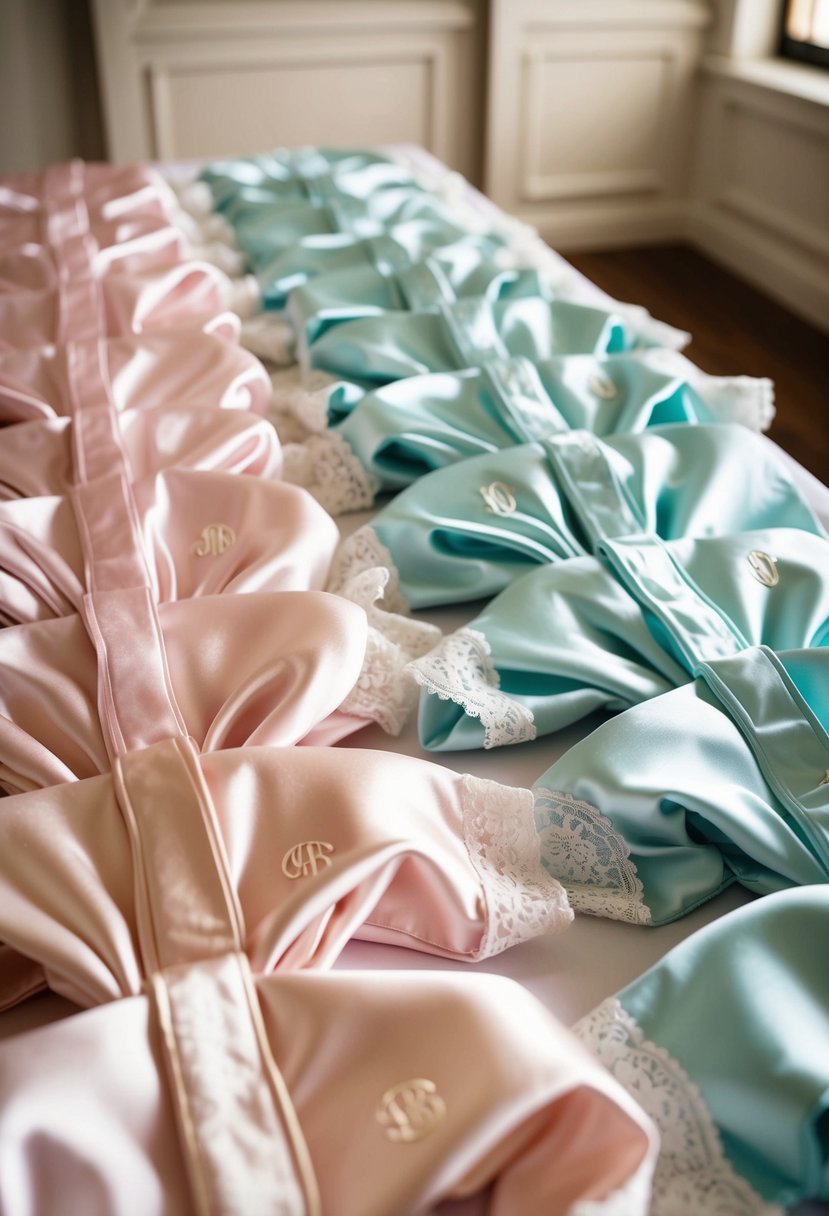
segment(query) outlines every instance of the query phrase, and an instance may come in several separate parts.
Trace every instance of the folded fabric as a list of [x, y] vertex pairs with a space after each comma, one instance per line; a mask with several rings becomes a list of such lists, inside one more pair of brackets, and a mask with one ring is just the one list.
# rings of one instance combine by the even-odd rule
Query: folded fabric
[[303, 393], [301, 384], [286, 402], [278, 389], [275, 400], [312, 431], [322, 430], [328, 422], [340, 423], [326, 434], [316, 434], [286, 450], [285, 478], [307, 487], [333, 515], [371, 505], [378, 491], [399, 490], [426, 473], [464, 459], [573, 429], [586, 429], [601, 437], [673, 422], [737, 421], [755, 429], [766, 429], [773, 416], [773, 387], [769, 380], [742, 377], [709, 377], [699, 372], [677, 352], [652, 349], [617, 356], [566, 355], [534, 363], [520, 357], [454, 373], [429, 373], [396, 381], [367, 394], [354, 405], [349, 386], [332, 380], [323, 393], [310, 384]]
[[829, 745], [826, 690], [829, 686], [829, 651], [822, 649], [771, 651], [762, 646], [700, 665], [697, 680], [619, 715], [572, 748], [536, 782], [536, 816], [544, 865], [564, 883], [576, 910], [644, 924], [659, 924], [678, 918], [735, 881], [760, 895], [795, 885], [829, 882]]
[[[368, 720], [340, 709], [360, 677], [366, 654], [367, 625], [364, 610], [344, 599], [312, 591], [209, 596], [152, 606], [148, 591], [96, 592], [85, 599], [84, 616], [73, 615], [0, 630], [0, 783], [7, 792], [19, 792], [109, 772], [112, 755], [123, 749], [122, 736], [136, 750], [183, 728], [204, 751], [253, 744], [291, 745], [302, 739], [322, 743], [358, 728]], [[147, 642], [134, 640], [146, 616]]]
[[159, 172], [146, 164], [114, 165], [76, 160], [50, 166], [45, 170], [4, 176], [0, 181], [0, 246], [5, 247], [28, 244], [55, 245], [73, 235], [82, 235], [92, 227], [145, 217], [171, 219], [177, 211], [175, 196]]
[[0, 425], [70, 414], [84, 407], [84, 401], [77, 402], [76, 366], [83, 357], [95, 360], [102, 395], [115, 413], [131, 409], [188, 408], [247, 410], [266, 415], [272, 390], [267, 373], [256, 358], [237, 344], [234, 334], [205, 333], [188, 326], [186, 316], [182, 316], [183, 325], [114, 337], [21, 350], [7, 350], [0, 354]]
[[[113, 427], [119, 441], [124, 475], [134, 482], [171, 468], [215, 470], [275, 479], [282, 469], [282, 450], [272, 423], [245, 410], [204, 408], [202, 403], [182, 407], [166, 405], [157, 409], [128, 408], [117, 414]], [[0, 439], [0, 500], [68, 493], [76, 479], [73, 432], [75, 424], [70, 417], [50, 417], [4, 427]]]
[[577, 1023], [576, 1034], [653, 1118], [661, 1133], [661, 1149], [654, 1177], [651, 1216], [691, 1213], [701, 1216], [772, 1216], [806, 1198], [829, 1199], [829, 1132], [826, 1115], [829, 1086], [829, 970], [829, 885], [770, 895], [713, 922], [676, 947], [644, 975]]
[[209, 188], [212, 204], [220, 209], [230, 204], [240, 195], [252, 192], [273, 203], [286, 199], [291, 200], [317, 198], [329, 188], [332, 177], [338, 189], [361, 198], [388, 182], [411, 182], [411, 176], [405, 169], [379, 153], [362, 149], [307, 148], [298, 150], [278, 149], [254, 156], [214, 161], [203, 167], [197, 180]]
[[231, 473], [197, 471], [174, 468], [129, 486], [121, 481], [118, 495], [112, 481], [77, 488], [69, 495], [21, 499], [0, 504], [0, 622], [16, 624], [80, 611], [88, 588], [84, 549], [85, 529], [90, 512], [115, 536], [120, 528], [129, 526], [136, 535], [152, 596], [159, 602], [223, 593], [323, 589], [339, 535], [333, 522], [308, 494], [294, 486]]
[[52, 343], [76, 342], [136, 333], [168, 326], [186, 326], [211, 332], [238, 333], [239, 321], [226, 311], [225, 300], [229, 287], [228, 279], [217, 269], [205, 263], [187, 262], [160, 270], [137, 274], [113, 272], [98, 280], [85, 271], [65, 279], [56, 288], [0, 294], [0, 351], [19, 348], [42, 347]]
[[[456, 774], [418, 759], [353, 749], [247, 747], [200, 755], [193, 740], [179, 737], [113, 759], [113, 773], [0, 800], [0, 987], [0, 1008], [24, 998], [38, 981], [84, 1007], [140, 993], [148, 975], [138, 891], [145, 880], [172, 909], [156, 926], [156, 950], [172, 952], [189, 929], [181, 901], [221, 903], [222, 888], [237, 910], [240, 944], [254, 972], [330, 967], [353, 935], [469, 962], [488, 957], [526, 939], [565, 928], [573, 918], [560, 884], [540, 866], [531, 792]], [[26, 988], [20, 988], [21, 958], [33, 965]]]
[[537, 361], [565, 354], [613, 354], [653, 345], [682, 345], [689, 337], [653, 321], [646, 313], [629, 315], [609, 307], [531, 296], [494, 301], [479, 296], [441, 303], [430, 311], [391, 312], [338, 324], [305, 347], [302, 331], [297, 335], [301, 360], [311, 367], [362, 385], [367, 391], [395, 380], [428, 372], [452, 372], [518, 356]]
[[383, 235], [362, 237], [349, 232], [313, 234], [293, 242], [256, 270], [255, 282], [257, 298], [264, 309], [281, 309], [285, 307], [290, 292], [321, 275], [348, 270], [384, 270], [399, 269], [427, 258], [438, 251], [452, 250], [456, 257], [468, 252], [484, 259], [499, 257], [509, 261], [503, 238], [494, 233], [471, 232], [446, 216], [430, 215], [389, 225]]
[[335, 326], [361, 318], [370, 318], [389, 311], [423, 311], [439, 307], [441, 303], [472, 297], [484, 297], [490, 302], [528, 296], [548, 297], [550, 293], [536, 269], [507, 269], [496, 259], [484, 257], [470, 245], [461, 244], [440, 249], [421, 261], [382, 267], [369, 265], [329, 271], [292, 290], [288, 302], [288, 316], [302, 342], [308, 346]]
[[535, 566], [594, 551], [603, 540], [649, 532], [666, 539], [725, 534], [771, 527], [795, 527], [821, 536], [825, 534], [769, 442], [740, 426], [671, 424], [602, 440], [586, 431], [563, 433], [548, 439], [469, 459], [427, 475], [403, 491], [368, 524], [343, 541], [332, 568], [332, 587], [365, 566], [385, 566], [391, 571], [390, 592], [397, 607], [408, 602], [414, 609], [492, 596]]
[[422, 686], [418, 721], [421, 744], [431, 750], [466, 749], [520, 743], [557, 730], [598, 709], [618, 711], [689, 681], [700, 662], [735, 654], [749, 646], [763, 644], [774, 650], [829, 645], [829, 540], [797, 529], [768, 529], [723, 537], [663, 542], [655, 537], [626, 537], [599, 545], [600, 558], [574, 558], [535, 570], [501, 592], [472, 623], [451, 634], [409, 668]]
[[489, 1216], [613, 1216], [645, 1216], [656, 1147], [651, 1124], [621, 1086], [521, 986], [498, 976], [384, 972], [294, 973], [254, 980], [232, 943], [228, 952], [188, 966], [157, 967], [145, 995], [123, 999], [0, 1044], [0, 1207], [11, 1216], [29, 1216], [35, 1194], [39, 1210], [78, 1211], [91, 1216], [138, 1210], [145, 1215], [278, 1211], [289, 1216], [367, 1216], [433, 1211], [443, 1201], [482, 1193]]

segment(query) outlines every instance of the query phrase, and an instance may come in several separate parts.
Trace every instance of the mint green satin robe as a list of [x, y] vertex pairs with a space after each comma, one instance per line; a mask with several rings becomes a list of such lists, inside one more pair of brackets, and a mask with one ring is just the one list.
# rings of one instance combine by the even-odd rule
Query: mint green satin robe
[[[732, 424], [668, 425], [603, 440], [583, 430], [469, 459], [427, 475], [403, 491], [374, 517], [370, 528], [398, 572], [401, 592], [412, 607], [419, 608], [491, 597], [534, 566], [593, 552], [604, 539], [652, 532], [666, 540], [715, 535], [779, 526], [800, 528], [821, 535], [825, 533], [766, 438]], [[362, 543], [358, 534], [340, 547], [347, 554]]]
[[600, 545], [601, 558], [576, 558], [537, 569], [502, 591], [473, 622], [412, 665], [421, 687], [418, 724], [421, 744], [431, 750], [455, 750], [522, 742], [560, 729], [597, 709], [620, 711], [688, 682], [699, 663], [762, 644], [776, 650], [829, 645], [829, 540], [798, 529], [775, 528], [722, 537], [663, 542], [654, 537], [626, 537]]

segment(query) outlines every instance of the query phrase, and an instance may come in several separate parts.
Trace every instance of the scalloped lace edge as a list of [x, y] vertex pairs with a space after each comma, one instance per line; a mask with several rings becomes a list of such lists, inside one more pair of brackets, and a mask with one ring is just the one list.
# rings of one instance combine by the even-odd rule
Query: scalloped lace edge
[[372, 526], [367, 524], [358, 529], [341, 543], [334, 555], [326, 590], [338, 594], [347, 582], [360, 572], [378, 567], [384, 568], [388, 575], [383, 597], [383, 607], [390, 612], [408, 616], [410, 608], [400, 589], [399, 574], [390, 552], [380, 540]]
[[290, 324], [273, 312], [263, 312], [243, 320], [240, 337], [241, 344], [252, 353], [270, 363], [282, 366], [296, 363], [294, 331]]
[[368, 473], [345, 439], [334, 431], [319, 435], [311, 435], [300, 443], [287, 443], [283, 449], [283, 480], [305, 487], [331, 515], [335, 516], [367, 508], [373, 504], [378, 484]]
[[536, 824], [539, 835], [542, 864], [565, 885], [575, 911], [641, 925], [653, 923], [651, 911], [644, 901], [644, 891], [626, 841], [616, 830], [611, 820], [589, 803], [562, 792], [537, 786], [535, 790]]
[[337, 594], [357, 604], [366, 611], [369, 626], [365, 660], [358, 681], [341, 706], [344, 711], [377, 723], [389, 734], [398, 735], [417, 701], [417, 687], [408, 669], [409, 662], [430, 650], [441, 638], [440, 630], [434, 626], [378, 607], [389, 582], [389, 570], [377, 567], [355, 573], [344, 582]]
[[271, 372], [272, 392], [271, 411], [276, 424], [284, 417], [291, 417], [302, 426], [304, 437], [309, 433], [320, 434], [325, 433], [328, 427], [328, 405], [332, 390], [340, 382], [334, 377], [322, 371], [314, 369], [305, 374], [299, 364]]
[[783, 1208], [765, 1203], [748, 1181], [737, 1173], [725, 1155], [718, 1128], [698, 1087], [680, 1064], [664, 1047], [646, 1039], [642, 1029], [616, 998], [609, 998], [578, 1022], [573, 1031], [648, 1114], [660, 1131], [661, 1145], [653, 1180], [650, 1216], [782, 1216]]
[[541, 866], [538, 841], [533, 818], [533, 800], [531, 791], [504, 785], [465, 774], [462, 779], [463, 830], [466, 847], [482, 885], [486, 908], [486, 924], [476, 959], [483, 959], [544, 933], [557, 932], [569, 925], [573, 918], [564, 887]]
[[530, 741], [536, 738], [536, 729], [531, 711], [501, 691], [498, 672], [492, 660], [489, 643], [482, 633], [470, 627], [463, 627], [445, 638], [433, 651], [410, 666], [415, 680], [430, 693], [435, 694], [442, 700], [450, 700], [461, 707], [468, 716], [479, 719], [484, 730], [484, 748], [488, 749]]

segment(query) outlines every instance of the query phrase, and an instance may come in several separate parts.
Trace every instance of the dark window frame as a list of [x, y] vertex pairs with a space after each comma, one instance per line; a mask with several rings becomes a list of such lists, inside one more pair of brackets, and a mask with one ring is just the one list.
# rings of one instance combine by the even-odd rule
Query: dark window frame
[[829, 69], [829, 47], [824, 47], [812, 42], [798, 40], [791, 37], [786, 33], [786, 21], [791, 0], [784, 0], [781, 11], [780, 53], [783, 58], [807, 63]]

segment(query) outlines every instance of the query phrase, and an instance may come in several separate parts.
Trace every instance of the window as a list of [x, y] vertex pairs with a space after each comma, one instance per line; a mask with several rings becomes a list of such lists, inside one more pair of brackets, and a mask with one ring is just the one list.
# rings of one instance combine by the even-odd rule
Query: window
[[785, 0], [781, 52], [785, 56], [829, 67], [829, 0]]

